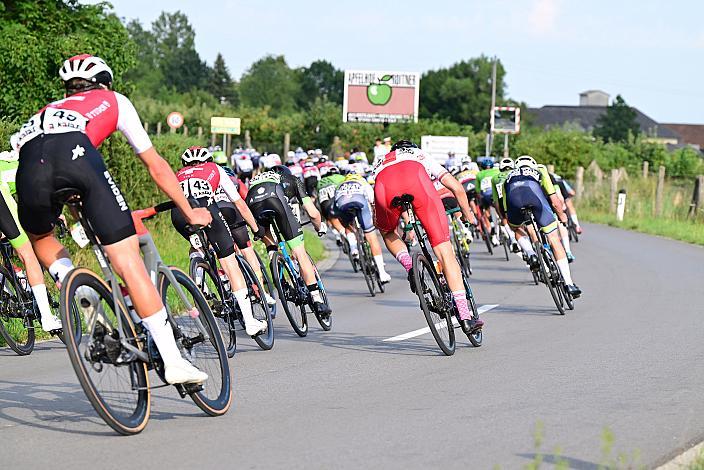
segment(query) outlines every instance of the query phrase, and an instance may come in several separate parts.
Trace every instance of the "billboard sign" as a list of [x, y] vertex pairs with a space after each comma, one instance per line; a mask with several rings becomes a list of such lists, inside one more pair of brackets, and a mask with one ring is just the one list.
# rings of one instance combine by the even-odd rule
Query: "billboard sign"
[[239, 118], [221, 117], [211, 117], [211, 134], [232, 134], [239, 135], [240, 131], [241, 119]]
[[423, 152], [431, 156], [440, 163], [444, 164], [448, 157], [448, 152], [454, 152], [456, 156], [460, 158], [468, 155], [469, 141], [468, 137], [464, 136], [440, 136], [426, 135], [421, 137], [421, 148]]
[[420, 74], [415, 72], [369, 71], [346, 70], [344, 77], [343, 122], [369, 122], [376, 123], [417, 122], [418, 116]]
[[491, 132], [494, 134], [518, 134], [520, 131], [520, 108], [516, 107], [496, 106], [491, 116]]

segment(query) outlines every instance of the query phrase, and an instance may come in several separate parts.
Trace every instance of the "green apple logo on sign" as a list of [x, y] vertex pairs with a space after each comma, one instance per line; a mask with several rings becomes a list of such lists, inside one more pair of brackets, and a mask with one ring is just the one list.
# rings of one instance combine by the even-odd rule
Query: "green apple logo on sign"
[[392, 88], [388, 83], [381, 83], [391, 81], [392, 75], [385, 75], [379, 80], [379, 84], [370, 84], [367, 88], [367, 97], [370, 103], [377, 105], [385, 105], [390, 101], [392, 94]]

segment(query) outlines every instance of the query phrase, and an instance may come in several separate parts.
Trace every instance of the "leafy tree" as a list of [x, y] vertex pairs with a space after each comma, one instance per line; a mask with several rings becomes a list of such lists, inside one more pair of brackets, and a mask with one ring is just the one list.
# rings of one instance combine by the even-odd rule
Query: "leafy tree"
[[[462, 124], [469, 124], [475, 129], [488, 129], [489, 113], [491, 105], [491, 88], [492, 60], [484, 55], [479, 57], [457, 63], [447, 68], [427, 72], [422, 76], [420, 91], [420, 116], [425, 118], [436, 117], [445, 119]], [[503, 103], [506, 86], [504, 82], [505, 70], [500, 60], [497, 65], [497, 82], [496, 91], [497, 103]]]
[[636, 113], [625, 101], [620, 95], [617, 95], [613, 103], [607, 107], [606, 113], [603, 114], [598, 118], [597, 123], [593, 131], [593, 135], [599, 137], [608, 142], [627, 142], [630, 136], [636, 136], [640, 131], [640, 126], [636, 120]]
[[315, 102], [317, 98], [325, 99], [333, 103], [342, 103], [343, 91], [344, 71], [335, 68], [330, 62], [323, 60], [318, 60], [311, 63], [310, 67], [301, 67], [297, 72], [301, 88], [297, 100], [298, 105], [302, 108], [309, 109]]
[[218, 53], [213, 66], [209, 79], [209, 91], [218, 99], [223, 102], [235, 105], [237, 102], [237, 97], [234, 84], [221, 53]]
[[195, 33], [186, 15], [178, 11], [174, 13], [162, 12], [152, 25], [153, 44], [157, 57], [157, 64], [163, 75], [164, 85], [172, 87], [178, 91], [183, 92], [196, 88], [204, 88], [207, 84], [210, 73], [206, 64], [201, 59], [195, 48]]
[[93, 5], [79, 4], [77, 0], [15, 0], [0, 3], [0, 81], [2, 88], [0, 95], [0, 115], [13, 120], [25, 119], [48, 102], [63, 97], [63, 85], [58, 76], [58, 70], [66, 58], [81, 53], [89, 53], [102, 57], [111, 67], [115, 76], [115, 87], [123, 90], [124, 83], [121, 79], [122, 74], [134, 65], [136, 49], [125, 27], [106, 2]]
[[284, 56], [267, 55], [252, 64], [242, 77], [239, 86], [240, 99], [244, 105], [255, 107], [270, 107], [273, 115], [277, 115], [294, 111], [296, 107], [296, 97], [299, 92], [300, 86], [296, 78], [295, 72], [287, 65]]
[[131, 38], [137, 46], [137, 59], [135, 67], [129, 70], [125, 75], [126, 79], [131, 81], [137, 85], [137, 92], [143, 96], [153, 96], [159, 93], [164, 83], [164, 76], [160, 67], [155, 38], [151, 31], [143, 28], [141, 24], [138, 20], [133, 20], [125, 25]]

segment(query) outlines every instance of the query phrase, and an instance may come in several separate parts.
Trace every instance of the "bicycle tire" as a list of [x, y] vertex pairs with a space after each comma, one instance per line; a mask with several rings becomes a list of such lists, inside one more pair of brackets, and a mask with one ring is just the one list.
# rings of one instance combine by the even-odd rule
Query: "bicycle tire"
[[366, 239], [361, 245], [359, 252], [359, 262], [361, 267], [361, 271], [363, 275], [368, 291], [372, 298], [376, 296], [372, 268], [370, 263], [372, 262], [368, 256], [369, 254], [366, 245], [365, 247]]
[[262, 350], [271, 350], [274, 344], [274, 330], [270, 307], [262, 294], [264, 289], [256, 274], [251, 266], [244, 257], [237, 257], [245, 279], [245, 283], [248, 289], [248, 295], [252, 309], [252, 313], [255, 319], [263, 321], [267, 323], [267, 328], [266, 332], [255, 335], [253, 338]]
[[491, 240], [490, 231], [487, 231], [483, 225], [484, 224], [480, 224], [483, 238], [489, 254], [493, 256], [494, 252], [493, 253], [493, 248]]
[[472, 275], [471, 265], [469, 259], [469, 252], [464, 250], [462, 246], [462, 241], [458, 238], [459, 234], [456, 230], [453, 229], [452, 236], [456, 257], [460, 266], [463, 277], [467, 277]]
[[[234, 312], [229, 312], [227, 307], [218, 287], [218, 282], [215, 277], [216, 276], [209, 264], [204, 258], [199, 256], [191, 258], [189, 265], [189, 272], [191, 279], [196, 279], [201, 278], [200, 282], [195, 283], [205, 298], [218, 326], [228, 357], [231, 358], [236, 354], [237, 340], [234, 325]], [[202, 269], [202, 275], [198, 277], [197, 273], [198, 269]], [[208, 284], [206, 277], [210, 279], [210, 283]]]
[[[259, 264], [262, 275], [264, 291], [275, 300], [278, 298], [278, 293], [271, 279], [270, 274], [259, 254], [255, 251], [256, 256]], [[272, 320], [276, 317], [277, 309], [277, 303], [274, 303], [274, 305], [270, 306], [271, 316]]]
[[539, 255], [540, 266], [541, 272], [554, 303], [557, 308], [560, 315], [564, 315], [565, 314], [560, 295], [557, 290], [559, 286], [553, 281], [553, 277], [551, 272], [551, 268], [548, 263], [549, 255], [546, 248], [544, 248], [542, 244], [536, 243], [536, 248], [540, 251], [536, 251]]
[[[305, 310], [305, 306], [299, 298], [298, 285], [293, 285], [296, 278], [289, 268], [280, 252], [276, 252], [271, 261], [270, 267], [273, 279], [279, 295], [279, 299], [281, 302], [289, 322], [296, 333], [301, 337], [307, 336], [308, 330], [307, 316]], [[297, 313], [300, 312], [300, 317]]]
[[11, 275], [5, 267], [0, 265], [0, 334], [8, 346], [18, 355], [23, 356], [31, 354], [34, 348], [35, 342], [35, 332], [33, 319], [24, 313], [25, 306], [22, 305], [23, 301], [19, 293], [22, 288], [17, 282], [16, 277]]
[[[329, 306], [329, 301], [325, 287], [316, 265], [313, 261], [309, 254], [308, 256], [313, 267], [316, 279], [322, 299], [325, 304]], [[325, 331], [330, 331], [332, 327], [332, 314], [325, 318], [321, 317], [318, 313], [313, 310], [315, 316], [322, 329]]]
[[[447, 306], [444, 297], [444, 290], [440, 283], [434, 267], [422, 253], [415, 253], [413, 259], [413, 276], [420, 305], [434, 339], [444, 354], [449, 356], [454, 354], [456, 345], [451, 311]], [[430, 290], [426, 279], [427, 277], [435, 290], [435, 295]], [[446, 331], [446, 335], [441, 335], [442, 330]], [[443, 312], [442, 314], [434, 312], [438, 310]]]
[[[503, 246], [505, 254], [505, 257], [506, 261], [510, 261], [510, 254], [509, 256], [510, 250], [510, 243], [508, 237], [502, 234], [501, 239], [501, 243]], [[501, 232], [501, 228], [498, 229], [500, 233], [501, 234], [504, 232]]]
[[[111, 289], [107, 283], [96, 274], [85, 268], [75, 268], [67, 274], [62, 283], [60, 294], [60, 311], [61, 319], [67, 330], [65, 337], [67, 341], [66, 348], [72, 365], [80, 384], [92, 406], [101, 418], [113, 429], [120, 434], [125, 435], [137, 434], [143, 430], [149, 420], [151, 399], [146, 364], [137, 359], [115, 368], [114, 363], [106, 365], [117, 371], [128, 371], [130, 386], [134, 394], [135, 405], [127, 408], [127, 413], [123, 416], [118, 415], [117, 411], [97, 389], [91, 376], [91, 371], [102, 375], [104, 365], [99, 370], [92, 364], [105, 364], [104, 360], [109, 358], [101, 357], [101, 361], [92, 362], [89, 370], [84, 362], [89, 352], [79, 350], [79, 345], [94, 345], [100, 343], [82, 338], [81, 343], [76, 342], [73, 322], [69, 320], [69, 315], [75, 315], [71, 310], [77, 309], [75, 302], [75, 294], [78, 287], [87, 286], [94, 290], [101, 300], [102, 313], [98, 313], [106, 324], [108, 320], [104, 307], [109, 308], [117, 320]], [[124, 339], [133, 346], [142, 349], [141, 345], [131, 319], [120, 302], [117, 309], [124, 329], [125, 338], [114, 338], [119, 332], [116, 328], [107, 335], [115, 342]], [[97, 332], [98, 326], [104, 324], [96, 320], [86, 323], [86, 333], [90, 335]], [[111, 389], [110, 397], [116, 395], [115, 389]], [[101, 376], [100, 385], [103, 384], [105, 376]], [[93, 331], [87, 331], [94, 322]], [[120, 408], [124, 409], [124, 400]], [[101, 326], [102, 331], [107, 329]]]
[[560, 284], [561, 294], [565, 304], [569, 311], [570, 310], [574, 310], [574, 304], [573, 300], [574, 300], [567, 290], [567, 286], [563, 280]]
[[[463, 279], [466, 295], [468, 302], [469, 307], [472, 313], [473, 319], [479, 319], [479, 315], [477, 305], [470, 285], [467, 279]], [[470, 342], [474, 347], [480, 347], [483, 342], [483, 330], [481, 329], [469, 335], [467, 335]]]
[[[203, 385], [200, 391], [189, 392], [190, 397], [199, 408], [210, 416], [219, 416], [225, 414], [230, 408], [232, 401], [231, 375], [227, 358], [227, 354], [217, 322], [210, 309], [208, 303], [203, 294], [192, 279], [179, 268], [170, 265], [171, 272], [186, 294], [190, 294], [193, 305], [198, 311], [197, 319], [193, 318], [189, 312], [180, 312], [186, 314], [175, 316], [169, 301], [169, 295], [168, 288], [170, 281], [162, 272], [157, 283], [159, 294], [170, 318], [178, 327], [179, 331], [182, 335], [186, 325], [189, 320], [193, 322], [200, 321], [202, 326], [209, 334], [210, 340], [192, 344], [193, 337], [177, 335], [177, 343], [181, 345], [184, 355], [197, 367], [208, 374], [209, 378]], [[210, 362], [216, 363], [215, 367], [207, 367], [204, 360], [197, 359], [204, 350], [209, 358], [213, 358]], [[216, 367], [220, 373], [212, 373]], [[195, 347], [201, 344], [198, 349], [194, 354]], [[195, 330], [199, 330], [197, 324]]]

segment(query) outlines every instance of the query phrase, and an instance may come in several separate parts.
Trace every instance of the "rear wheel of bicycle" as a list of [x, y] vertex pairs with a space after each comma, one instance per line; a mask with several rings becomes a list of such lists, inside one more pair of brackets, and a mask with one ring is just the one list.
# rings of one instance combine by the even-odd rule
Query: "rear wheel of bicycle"
[[371, 296], [375, 297], [374, 275], [373, 268], [370, 264], [374, 262], [369, 257], [370, 254], [367, 246], [362, 242], [360, 247], [359, 254], [359, 261], [362, 273], [368, 290]]
[[501, 244], [503, 245], [505, 256], [506, 261], [509, 261], [510, 259], [509, 255], [510, 251], [510, 242], [508, 237], [504, 236], [502, 236], [501, 240]]
[[[310, 261], [313, 266], [316, 279], [321, 297], [324, 303], [329, 306], [329, 301], [324, 284], [316, 266], [309, 254]], [[332, 327], [332, 315], [325, 317], [320, 316], [315, 310], [314, 313], [318, 322], [324, 331], [330, 331]]]
[[[136, 348], [142, 349], [132, 321], [121, 303], [115, 308], [111, 290], [102, 278], [85, 268], [77, 268], [68, 273], [63, 282], [60, 295], [60, 315], [65, 329], [66, 347], [74, 370], [87, 397], [96, 411], [107, 424], [120, 434], [130, 435], [142, 432], [149, 418], [150, 410], [150, 395], [146, 364], [127, 351], [120, 343], [124, 341]], [[68, 320], [76, 315], [80, 315], [85, 326], [83, 336], [77, 342], [74, 321]], [[90, 288], [94, 293], [90, 299], [76, 293], [77, 289], [84, 286]]]
[[250, 264], [242, 257], [237, 257], [248, 289], [248, 298], [250, 301], [253, 317], [258, 320], [265, 322], [268, 325], [266, 331], [253, 337], [255, 341], [263, 350], [270, 350], [274, 344], [274, 333], [273, 322], [270, 309], [264, 294], [264, 288], [259, 280]]
[[413, 258], [413, 275], [416, 291], [419, 298], [421, 307], [431, 332], [441, 350], [448, 356], [455, 353], [455, 337], [451, 311], [446, 304], [444, 291], [441, 286], [433, 265], [422, 253], [416, 253]]
[[271, 269], [273, 280], [278, 292], [281, 303], [292, 327], [297, 334], [301, 337], [305, 337], [308, 332], [308, 324], [303, 299], [300, 299], [300, 294], [296, 277], [291, 271], [288, 265], [281, 254], [277, 252], [272, 259], [271, 264]]
[[196, 311], [192, 311], [179, 295], [176, 288], [165, 274], [160, 273], [157, 285], [159, 293], [170, 317], [176, 325], [176, 339], [184, 357], [200, 370], [208, 374], [208, 380], [202, 384], [201, 390], [188, 393], [199, 408], [209, 415], [218, 416], [226, 413], [231, 406], [232, 398], [230, 371], [225, 348], [217, 323], [203, 294], [185, 272], [175, 267], [170, 267], [171, 272], [182, 291], [187, 301]]
[[552, 268], [553, 261], [551, 256], [541, 244], [536, 244], [539, 251], [536, 251], [539, 255], [541, 273], [550, 292], [552, 298], [557, 308], [560, 315], [564, 315], [565, 313], [562, 299], [558, 291], [559, 287], [558, 283], [554, 279]]
[[459, 234], [455, 231], [455, 235], [453, 238], [453, 242], [457, 259], [460, 266], [463, 277], [469, 277], [472, 273], [469, 257], [469, 250], [463, 247], [464, 241], [459, 238]]
[[490, 231], [486, 231], [486, 230], [482, 224], [482, 230], [483, 238], [489, 254], [493, 255], [493, 248], [491, 240]]
[[21, 286], [17, 284], [15, 277], [10, 275], [4, 266], [0, 266], [0, 334], [8, 346], [16, 353], [21, 356], [28, 355], [33, 351], [35, 340], [35, 333], [33, 317], [33, 313], [29, 312], [30, 305], [26, 305], [20, 292]]
[[564, 281], [560, 281], [560, 293], [564, 302], [564, 303], [569, 310], [574, 310], [574, 305], [572, 296], [568, 293], [567, 287]]
[[[276, 288], [271, 278], [268, 270], [263, 261], [257, 252], [255, 251], [256, 256], [259, 264], [262, 275], [262, 285], [265, 291], [269, 296], [275, 300], [277, 299], [278, 295]], [[272, 320], [276, 317], [277, 305], [275, 302], [274, 305], [270, 306], [271, 316]]]
[[229, 358], [233, 357], [236, 352], [236, 337], [233, 318], [234, 312], [230, 312], [230, 308], [224, 301], [220, 292], [216, 275], [203, 257], [193, 257], [190, 262], [189, 272], [191, 277], [203, 295], [215, 319]]
[[[470, 285], [467, 279], [463, 279], [464, 283], [465, 291], [467, 294], [468, 305], [472, 313], [474, 320], [479, 319], [479, 315], [475, 299]], [[471, 344], [476, 347], [480, 347], [482, 345], [483, 337], [483, 330], [479, 330], [467, 336]]]

